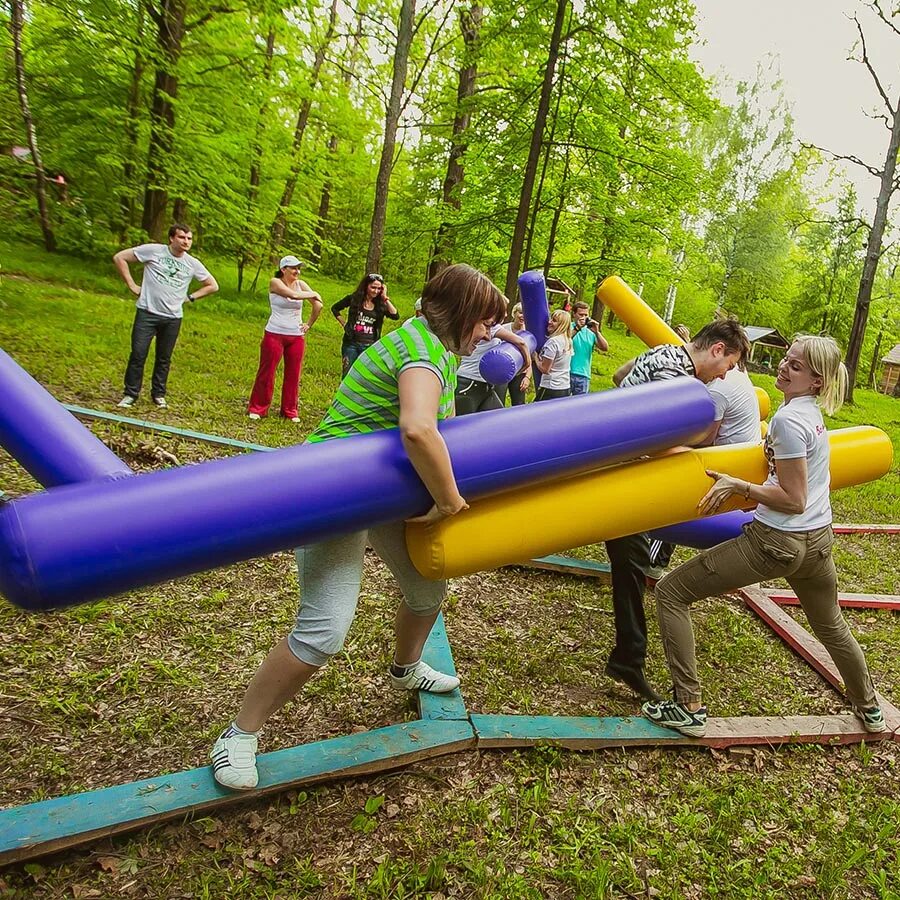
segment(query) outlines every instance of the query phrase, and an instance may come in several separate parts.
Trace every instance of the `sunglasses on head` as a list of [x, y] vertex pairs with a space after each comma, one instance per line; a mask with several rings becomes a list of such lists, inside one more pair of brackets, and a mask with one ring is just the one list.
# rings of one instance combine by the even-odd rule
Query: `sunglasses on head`
[[367, 275], [367, 279], [371, 282], [378, 281], [383, 282], [384, 280], [382, 275], [377, 273], [371, 273]]

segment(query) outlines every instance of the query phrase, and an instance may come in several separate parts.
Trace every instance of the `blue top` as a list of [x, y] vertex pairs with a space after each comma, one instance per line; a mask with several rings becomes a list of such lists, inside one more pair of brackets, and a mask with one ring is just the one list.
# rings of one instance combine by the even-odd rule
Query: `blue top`
[[574, 354], [571, 363], [571, 373], [583, 376], [591, 377], [591, 358], [596, 340], [594, 332], [586, 326], [580, 329], [574, 330], [572, 337]]

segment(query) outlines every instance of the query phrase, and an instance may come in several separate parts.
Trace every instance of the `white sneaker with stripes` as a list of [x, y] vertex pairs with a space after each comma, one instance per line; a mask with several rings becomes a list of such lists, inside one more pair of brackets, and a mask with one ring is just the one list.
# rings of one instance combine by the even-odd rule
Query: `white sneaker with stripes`
[[257, 734], [237, 733], [230, 726], [222, 733], [213, 746], [210, 756], [215, 780], [222, 785], [233, 790], [252, 790], [258, 785], [258, 773], [256, 765], [256, 753], [258, 746]]
[[447, 693], [457, 688], [461, 682], [458, 677], [437, 671], [421, 660], [417, 663], [408, 667], [405, 675], [399, 676], [390, 673], [391, 686], [398, 690], [422, 690], [435, 693]]

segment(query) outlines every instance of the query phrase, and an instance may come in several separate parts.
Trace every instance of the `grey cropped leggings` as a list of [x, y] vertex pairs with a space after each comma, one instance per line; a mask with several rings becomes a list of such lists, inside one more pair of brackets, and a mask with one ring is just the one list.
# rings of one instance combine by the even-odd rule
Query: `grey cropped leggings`
[[301, 548], [295, 550], [299, 579], [301, 601], [294, 627], [288, 638], [289, 648], [298, 659], [312, 666], [321, 666], [341, 650], [355, 614], [361, 583], [366, 544], [370, 543], [392, 573], [400, 588], [406, 605], [415, 615], [430, 616], [439, 612], [446, 594], [446, 581], [427, 580], [416, 571], [407, 553], [404, 522], [394, 522]]
[[702, 552], [661, 579], [656, 588], [656, 604], [662, 639], [678, 702], [684, 703], [701, 701], [701, 686], [698, 679], [694, 635], [690, 615], [690, 605], [698, 599], [721, 594], [761, 580], [784, 577], [795, 592], [815, 634], [828, 651], [841, 674], [850, 702], [866, 709], [877, 704], [875, 692], [861, 648], [851, 633], [838, 604], [836, 571], [832, 555], [833, 532], [830, 526], [804, 532], [781, 531], [754, 520], [740, 536]]

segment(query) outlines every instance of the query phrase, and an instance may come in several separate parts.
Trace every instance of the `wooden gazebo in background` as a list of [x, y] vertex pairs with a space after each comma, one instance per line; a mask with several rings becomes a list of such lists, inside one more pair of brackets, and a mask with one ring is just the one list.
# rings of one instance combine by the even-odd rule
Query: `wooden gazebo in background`
[[884, 366], [881, 382], [879, 386], [879, 390], [884, 393], [889, 395], [893, 394], [898, 395], [898, 382], [900, 382], [900, 344], [896, 344], [890, 352], [881, 359]]
[[751, 352], [749, 360], [762, 367], [775, 368], [791, 344], [775, 328], [760, 326], [752, 326], [746, 325], [744, 329], [751, 344]]

